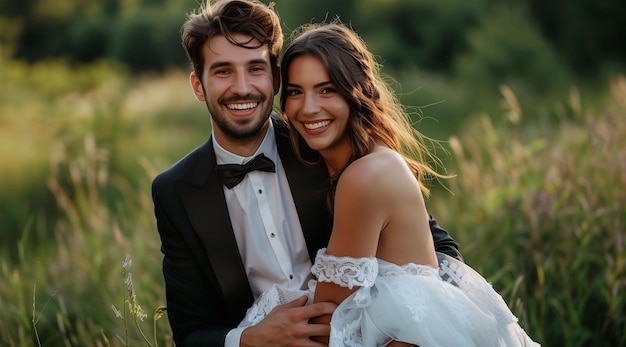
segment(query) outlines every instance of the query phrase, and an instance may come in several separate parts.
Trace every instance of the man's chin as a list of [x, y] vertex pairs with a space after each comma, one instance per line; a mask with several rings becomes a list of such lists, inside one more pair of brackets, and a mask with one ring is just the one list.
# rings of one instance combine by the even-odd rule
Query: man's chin
[[229, 131], [225, 132], [228, 136], [235, 140], [241, 141], [250, 140], [258, 138], [261, 133], [265, 134], [263, 131], [269, 121], [269, 118], [262, 122], [249, 120], [237, 122], [237, 125], [230, 127]]

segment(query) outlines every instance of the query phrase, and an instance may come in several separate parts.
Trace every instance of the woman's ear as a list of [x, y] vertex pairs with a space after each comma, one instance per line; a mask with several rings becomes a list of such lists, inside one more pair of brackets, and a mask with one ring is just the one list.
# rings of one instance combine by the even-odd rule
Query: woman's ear
[[194, 71], [192, 71], [190, 75], [190, 83], [194, 94], [197, 100], [200, 101], [204, 102], [205, 100], [205, 94], [203, 85], [201, 79], [199, 78], [198, 77]]

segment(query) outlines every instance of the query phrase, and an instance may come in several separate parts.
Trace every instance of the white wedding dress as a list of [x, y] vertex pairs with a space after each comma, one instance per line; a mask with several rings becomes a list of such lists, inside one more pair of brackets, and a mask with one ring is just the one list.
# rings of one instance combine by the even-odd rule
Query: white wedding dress
[[[408, 264], [401, 266], [372, 257], [366, 258], [337, 257], [325, 254], [325, 249], [320, 249], [311, 271], [319, 281], [331, 282], [347, 288], [360, 287], [337, 307], [331, 319], [330, 347], [374, 347], [385, 346], [393, 340], [415, 344], [421, 347], [442, 346], [474, 346], [478, 347], [503, 346], [540, 346], [529, 338], [502, 298], [482, 276], [465, 264], [444, 254], [438, 253], [439, 269], [424, 265]], [[295, 291], [276, 285], [262, 294], [248, 311], [240, 327], [255, 325], [265, 317], [275, 306], [289, 302], [307, 294], [312, 303], [316, 281], [312, 281], [309, 290]]]

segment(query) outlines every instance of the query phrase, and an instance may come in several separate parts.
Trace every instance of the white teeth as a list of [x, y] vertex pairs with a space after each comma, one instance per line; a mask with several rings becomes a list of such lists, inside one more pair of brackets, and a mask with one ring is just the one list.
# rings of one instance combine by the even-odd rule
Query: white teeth
[[249, 102], [251, 103], [237, 104], [228, 104], [227, 107], [232, 110], [246, 110], [251, 109], [257, 106], [258, 104], [258, 102]]
[[312, 130], [318, 129], [323, 127], [326, 126], [332, 122], [329, 120], [324, 120], [326, 121], [321, 121], [313, 123], [304, 123], [305, 128]]

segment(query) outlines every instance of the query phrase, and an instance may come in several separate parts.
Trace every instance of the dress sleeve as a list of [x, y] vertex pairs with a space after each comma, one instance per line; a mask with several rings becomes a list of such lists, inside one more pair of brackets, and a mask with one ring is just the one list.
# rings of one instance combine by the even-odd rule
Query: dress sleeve
[[314, 263], [311, 272], [316, 277], [319, 282], [327, 282], [351, 289], [355, 286], [366, 287], [372, 287], [377, 276], [378, 270], [378, 263], [376, 257], [351, 258], [353, 257], [338, 257], [326, 254], [326, 248], [321, 248], [318, 252]]

